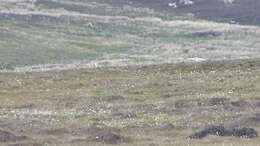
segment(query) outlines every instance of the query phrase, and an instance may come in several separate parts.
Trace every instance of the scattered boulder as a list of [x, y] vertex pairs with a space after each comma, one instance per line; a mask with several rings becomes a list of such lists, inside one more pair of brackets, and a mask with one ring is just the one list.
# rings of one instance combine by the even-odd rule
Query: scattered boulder
[[161, 96], [164, 98], [168, 98], [173, 97], [173, 94], [169, 93], [167, 93]]
[[190, 139], [201, 139], [209, 135], [224, 136], [231, 136], [243, 138], [253, 138], [258, 137], [258, 135], [257, 131], [252, 128], [225, 128], [224, 126], [220, 125], [213, 125], [209, 126], [200, 130], [189, 136]]
[[114, 133], [115, 132], [108, 131], [104, 130], [106, 131], [101, 131], [96, 134], [95, 137], [96, 141], [101, 142], [108, 144], [116, 144], [122, 142], [123, 142], [123, 137], [118, 134]]
[[244, 128], [238, 129], [240, 128], [236, 128], [231, 130], [232, 132], [232, 136], [244, 138], [253, 138], [258, 137], [258, 134], [256, 130], [252, 128]]
[[243, 100], [238, 100], [240, 101], [235, 101], [231, 102], [231, 105], [235, 107], [244, 107], [244, 106], [249, 104]]
[[25, 139], [27, 137], [23, 136], [17, 136], [10, 132], [2, 130], [0, 130], [0, 142], [13, 142]]
[[189, 138], [194, 139], [200, 139], [205, 137], [209, 135], [224, 136], [229, 136], [231, 134], [230, 131], [227, 131], [224, 126], [220, 125], [212, 125], [210, 126], [209, 126], [200, 130], [193, 134], [189, 136]]
[[112, 127], [103, 127], [91, 126], [89, 127], [82, 127], [74, 131], [73, 134], [76, 135], [83, 136], [81, 135], [87, 136], [87, 139], [77, 139], [73, 140], [73, 142], [82, 141], [90, 141], [101, 142], [107, 144], [118, 144], [124, 142], [130, 142], [130, 139], [127, 138], [120, 135], [120, 130]]

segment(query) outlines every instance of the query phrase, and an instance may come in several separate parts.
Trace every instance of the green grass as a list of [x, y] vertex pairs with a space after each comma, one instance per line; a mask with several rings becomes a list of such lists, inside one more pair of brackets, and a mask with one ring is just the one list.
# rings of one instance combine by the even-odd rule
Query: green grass
[[[183, 20], [169, 15], [170, 19], [162, 19], [159, 15], [165, 15], [164, 13], [156, 12], [146, 8], [136, 7], [132, 5], [125, 6], [121, 8], [113, 3], [103, 2], [99, 1], [96, 3], [90, 3], [83, 6], [86, 7], [86, 12], [79, 12], [80, 16], [69, 16], [60, 9], [54, 9], [63, 16], [59, 17], [45, 16], [51, 21], [44, 21], [40, 22], [33, 19], [29, 19], [25, 16], [19, 20], [13, 17], [7, 18], [0, 19], [0, 64], [5, 64], [0, 68], [6, 68], [7, 65], [13, 67], [31, 65], [59, 63], [63, 63], [99, 61], [107, 57], [112, 60], [117, 58], [110, 58], [107, 56], [124, 56], [124, 59], [128, 59], [131, 64], [134, 64], [146, 61], [154, 63], [167, 62], [176, 62], [181, 58], [185, 59], [194, 57], [216, 59], [235, 59], [252, 57], [256, 58], [259, 57], [257, 48], [260, 46], [259, 42], [259, 29], [254, 27], [223, 24], [193, 19], [184, 19], [185, 17], [179, 16]], [[210, 36], [198, 37], [193, 35], [199, 32], [220, 32], [222, 35], [214, 37]], [[52, 14], [53, 9], [46, 3], [45, 3], [40, 6], [36, 6], [35, 11], [40, 12], [44, 10]], [[72, 8], [82, 6], [77, 4], [69, 6], [70, 4], [62, 2], [54, 2], [58, 5]], [[68, 12], [75, 14], [72, 10]], [[105, 6], [109, 12], [106, 11]]]
[[[111, 37], [105, 34], [104, 35], [104, 31], [99, 31], [94, 28], [80, 26], [60, 25], [56, 25], [53, 27], [49, 25], [44, 25], [42, 26], [16, 22], [10, 21], [2, 21], [1, 24], [2, 24], [1, 28], [5, 29], [6, 28], [11, 29], [7, 33], [2, 35], [3, 37], [0, 48], [1, 56], [0, 62], [3, 64], [9, 64], [13, 66], [19, 66], [40, 64], [57, 63], [68, 63], [72, 61], [91, 60], [97, 59], [98, 56], [101, 56], [106, 53], [118, 53], [123, 52], [131, 46], [127, 44], [113, 44], [113, 38], [111, 44], [106, 44], [102, 45], [102, 41], [106, 41]], [[90, 42], [86, 44], [84, 41]]]
[[[231, 137], [218, 137], [210, 136], [204, 139], [187, 141], [186, 137], [198, 129], [210, 124], [222, 124], [226, 125], [244, 117], [253, 116], [259, 112], [260, 94], [260, 82], [259, 78], [260, 60], [256, 59], [241, 60], [241, 58], [259, 58], [260, 36], [259, 27], [234, 25], [206, 21], [195, 19], [191, 16], [170, 14], [154, 11], [148, 8], [143, 8], [132, 5], [119, 5], [118, 1], [96, 0], [96, 4], [90, 1], [77, 0], [73, 4], [63, 1], [38, 1], [33, 12], [47, 12], [51, 14], [62, 14], [62, 17], [53, 17], [47, 14], [46, 19], [53, 20], [40, 22], [32, 19], [19, 20], [13, 17], [0, 19], [0, 70], [6, 69], [11, 70], [17, 67], [54, 63], [69, 64], [75, 62], [108, 61], [112, 62], [117, 59], [128, 59], [126, 63], [141, 64], [143, 66], [107, 67], [44, 72], [0, 73], [0, 113], [1, 129], [20, 135], [28, 136], [25, 140], [9, 142], [4, 144], [45, 145], [89, 145], [98, 146], [107, 144], [94, 141], [95, 135], [90, 128], [97, 127], [102, 129], [111, 128], [130, 140], [130, 142], [117, 144], [124, 146], [136, 145], [141, 146], [161, 145], [166, 146], [170, 145], [183, 146], [189, 145], [196, 146], [226, 145], [253, 146], [259, 145], [259, 138], [250, 140]], [[210, 61], [202, 63], [179, 63], [193, 57], [225, 61]], [[164, 122], [173, 124], [174, 128], [167, 130], [159, 129]], [[225, 104], [212, 105], [212, 99], [225, 99]], [[125, 99], [114, 99], [106, 96], [117, 96], [122, 95]], [[240, 125], [252, 127], [259, 131], [259, 124], [251, 125]], [[213, 36], [206, 33], [217, 32], [222, 35]], [[147, 62], [154, 64], [161, 64], [147, 66], [141, 63]], [[10, 7], [3, 2], [0, 8]], [[238, 106], [234, 104], [240, 102], [244, 105]], [[13, 9], [20, 5], [12, 5]], [[64, 13], [64, 9], [70, 13]], [[199, 35], [203, 32], [207, 35]]]

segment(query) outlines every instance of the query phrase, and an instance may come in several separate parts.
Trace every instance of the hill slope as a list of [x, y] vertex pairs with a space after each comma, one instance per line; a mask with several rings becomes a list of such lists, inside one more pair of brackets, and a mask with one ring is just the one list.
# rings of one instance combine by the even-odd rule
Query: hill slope
[[[92, 0], [0, 0], [0, 145], [39, 146], [46, 145], [69, 146], [73, 145], [80, 146], [102, 146], [106, 145], [135, 146], [170, 146], [175, 145], [210, 146], [214, 145], [259, 146], [259, 138], [245, 139], [238, 134], [230, 134], [237, 132], [233, 128], [247, 127], [260, 132], [260, 59], [260, 27], [225, 23], [202, 20], [182, 12], [199, 8], [205, 4], [205, 8], [223, 6], [223, 1], [217, 1], [171, 1]], [[228, 132], [222, 135], [227, 137], [207, 136], [208, 133], [218, 135], [219, 130], [200, 131], [205, 138], [196, 140], [187, 139], [188, 135], [193, 135], [195, 131], [211, 124], [218, 125], [224, 125]], [[226, 1], [230, 6], [232, 1]]]
[[[251, 26], [242, 26], [230, 24], [209, 22], [195, 19], [188, 16], [172, 15], [167, 15], [163, 12], [151, 9], [156, 5], [165, 4], [157, 1], [147, 4], [148, 8], [144, 8], [145, 1], [138, 1], [139, 5], [133, 1], [104, 1], [100, 0], [96, 1], [91, 0], [85, 1], [74, 1], [66, 0], [60, 1], [44, 0], [40, 1], [24, 0], [15, 1], [1, 1], [0, 24], [0, 61], [2, 69], [16, 69], [17, 71], [47, 68], [51, 69], [55, 68], [62, 69], [66, 68], [120, 65], [149, 64], [168, 63], [184, 61], [194, 61], [249, 58], [254, 58], [259, 57], [259, 42], [260, 28]], [[18, 68], [16, 67], [33, 66], [28, 68]]]
[[[153, 8], [159, 11], [163, 11], [169, 13], [190, 13], [199, 18], [203, 18], [205, 19], [221, 21], [230, 22], [234, 23], [235, 22], [243, 24], [254, 24], [259, 25], [260, 23], [260, 13], [259, 9], [260, 5], [260, 1], [256, 0], [200, 0], [128, 0], [138, 5]], [[112, 0], [107, 0], [110, 1], [114, 1]], [[122, 0], [120, 1], [124, 1], [126, 0]]]

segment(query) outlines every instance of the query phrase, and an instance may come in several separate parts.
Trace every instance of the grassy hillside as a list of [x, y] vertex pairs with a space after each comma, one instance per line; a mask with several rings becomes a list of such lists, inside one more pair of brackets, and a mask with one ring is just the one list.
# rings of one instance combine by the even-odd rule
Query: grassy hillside
[[70, 0], [59, 1], [43, 0], [30, 4], [30, 1], [6, 2], [1, 3], [2, 10], [0, 13], [0, 58], [1, 68], [13, 69], [17, 67], [45, 64], [75, 64], [84, 65], [95, 64], [96, 66], [146, 64], [150, 64], [178, 62], [186, 60], [193, 60], [197, 58], [204, 60], [235, 59], [259, 57], [259, 28], [251, 26], [243, 26], [210, 22], [188, 18], [188, 16], [172, 15], [167, 16], [165, 13], [148, 8], [144, 8], [124, 1], [120, 3], [99, 1], [95, 2], [91, 1], [68, 1]]
[[[199, 129], [209, 125], [223, 125], [228, 129], [246, 127], [260, 132], [260, 59], [260, 30], [258, 26], [234, 24], [230, 24], [230, 20], [245, 24], [257, 24], [258, 14], [256, 1], [251, 0], [247, 2], [240, 0], [231, 1], [223, 0], [170, 1], [154, 0], [24, 0], [0, 0], [0, 145], [15, 146], [43, 146], [47, 145], [68, 146], [99, 146], [103, 145], [138, 146], [218, 146], [222, 145], [249, 146], [258, 146], [260, 141], [258, 137], [250, 139], [239, 137], [237, 135], [221, 136], [206, 135], [205, 138], [194, 140], [187, 138]], [[222, 21], [226, 23], [217, 22], [212, 20]]]

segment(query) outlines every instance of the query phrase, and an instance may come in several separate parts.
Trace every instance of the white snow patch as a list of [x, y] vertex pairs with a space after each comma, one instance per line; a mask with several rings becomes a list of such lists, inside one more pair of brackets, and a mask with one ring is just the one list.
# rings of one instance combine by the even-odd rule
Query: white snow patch
[[168, 3], [168, 5], [169, 7], [178, 8], [178, 5], [193, 5], [194, 3], [194, 1], [190, 0], [175, 0], [171, 3]]
[[177, 8], [178, 7], [176, 2], [172, 2], [174, 3], [169, 3], [168, 6], [175, 8]]
[[188, 58], [187, 61], [194, 62], [202, 62], [207, 61], [207, 59], [196, 57], [192, 58]]
[[194, 3], [194, 1], [190, 0], [179, 0], [179, 3], [185, 5], [193, 5]]
[[234, 0], [220, 0], [222, 1], [226, 4], [232, 4], [236, 1]]

